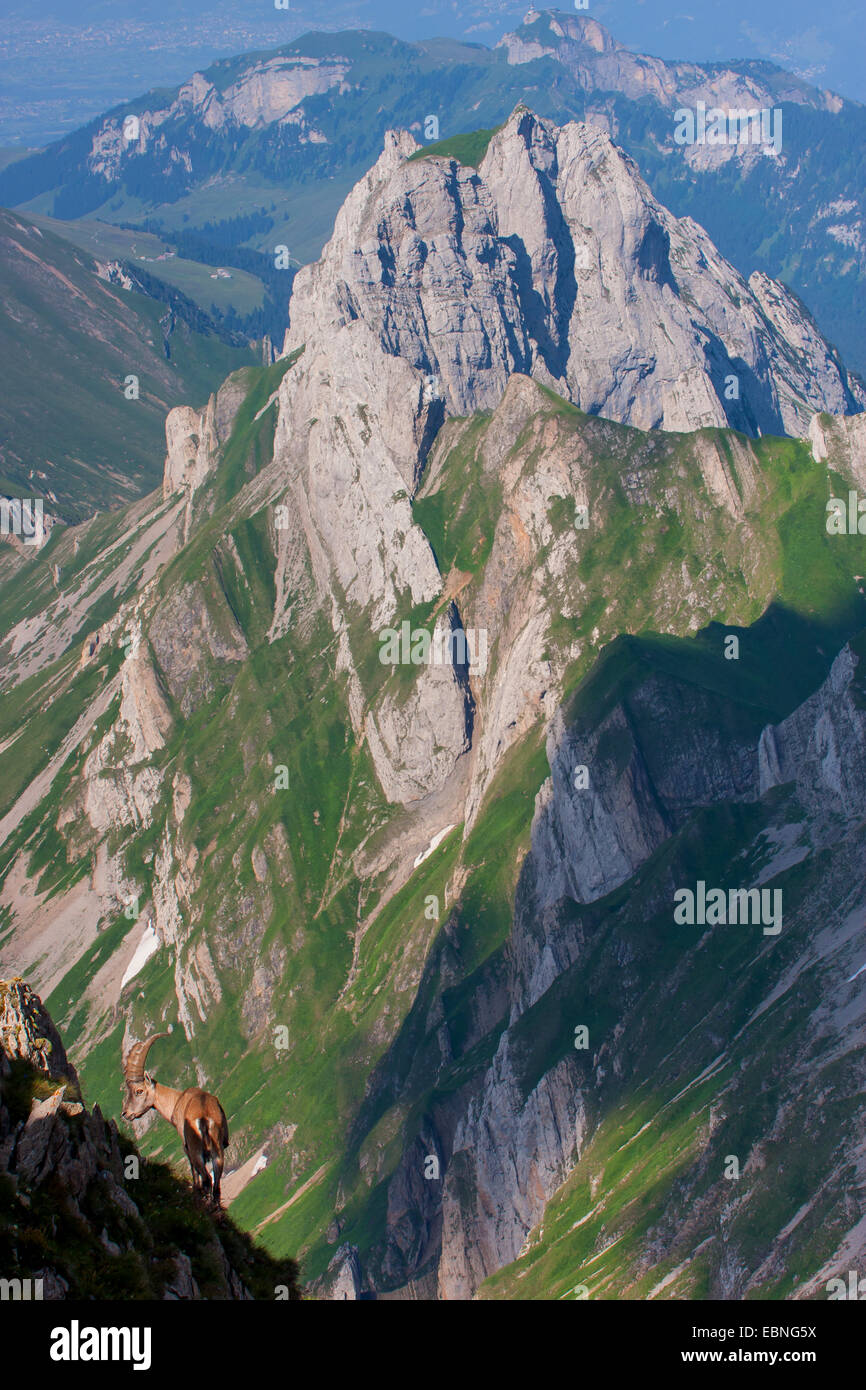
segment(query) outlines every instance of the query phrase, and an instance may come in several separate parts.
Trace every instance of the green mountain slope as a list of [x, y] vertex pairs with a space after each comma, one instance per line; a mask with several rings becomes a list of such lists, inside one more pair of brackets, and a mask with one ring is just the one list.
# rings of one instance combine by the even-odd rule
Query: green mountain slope
[[[823, 984], [785, 984], [827, 914], [856, 894], [856, 830], [839, 820], [833, 850], [819, 808], [800, 808], [785, 786], [761, 795], [755, 768], [762, 729], [791, 715], [826, 679], [843, 644], [866, 625], [861, 538], [826, 534], [826, 499], [847, 489], [849, 477], [815, 462], [806, 443], [711, 430], [656, 436], [583, 414], [525, 378], [513, 378], [497, 411], [443, 426], [410, 505], [442, 576], [438, 598], [400, 611], [429, 628], [457, 603], [465, 628], [491, 628], [490, 663], [473, 682], [473, 747], [444, 790], [401, 802], [384, 794], [375, 734], [389, 701], [413, 729], [425, 668], [382, 669], [374, 613], [346, 596], [326, 568], [309, 501], [325, 478], [297, 471], [293, 451], [308, 423], [290, 412], [305, 355], [241, 374], [232, 431], [196, 491], [154, 496], [65, 533], [16, 568], [3, 589], [4, 741], [17, 767], [3, 784], [1, 960], [38, 981], [91, 1097], [116, 1116], [122, 1039], [177, 1023], [160, 1047], [158, 1079], [174, 1085], [205, 1076], [229, 1113], [235, 1163], [264, 1157], [231, 1206], [233, 1217], [327, 1293], [346, 1245], [356, 1250], [366, 1292], [467, 1297], [503, 1264], [483, 1294], [557, 1296], [584, 1282], [595, 1292], [645, 1293], [684, 1262], [683, 1287], [700, 1297], [745, 1287], [745, 1276], [695, 1252], [724, 1206], [718, 1156], [737, 1151], [747, 1172], [737, 1254], [750, 1279], [807, 1194], [822, 1193], [794, 1243], [812, 1274], [841, 1231], [845, 1177], [838, 1165], [856, 1110], [858, 1058], [838, 1081], [839, 1105], [818, 1106], [831, 1046], [808, 1025]], [[541, 859], [530, 832], [565, 805], [560, 749], [582, 749], [611, 824], [628, 821], [631, 768], [644, 768], [660, 836], [630, 874], [602, 893], [571, 883], [585, 855]], [[504, 1152], [526, 1157], [520, 1126], [540, 1091], [561, 1105], [575, 1138], [526, 1191], [560, 1192], [521, 1266], [510, 1243], [536, 1225], [531, 1203], [507, 1230], [484, 1227], [483, 1106], [500, 1095]], [[746, 885], [773, 862], [774, 846], [803, 843], [808, 856], [777, 869], [795, 927], [770, 949], [759, 933], [693, 935], [671, 927], [671, 888], [695, 879]], [[539, 703], [503, 749], [487, 750], [524, 616], [543, 594], [545, 659], [559, 715]], [[826, 1134], [778, 1194], [746, 1164], [775, 1113], [785, 1154], [798, 1128]], [[161, 1127], [141, 1137], [144, 1152], [179, 1163], [179, 1144]], [[629, 1259], [584, 1278], [584, 1266], [617, 1235]], [[795, 1034], [797, 1067], [759, 1070], [760, 1048], [786, 1049]], [[629, 1171], [619, 1151], [645, 1123], [665, 1133], [661, 1150], [642, 1138]], [[156, 950], [124, 984], [133, 954], [153, 922], [160, 926]], [[741, 1038], [754, 1010], [776, 990], [784, 1001]], [[820, 1044], [821, 1067], [799, 1093], [800, 1065]], [[567, 1228], [587, 1216], [587, 1191], [603, 1206], [573, 1240]], [[560, 875], [573, 887], [548, 903], [538, 892]], [[785, 1297], [793, 1286], [771, 1272], [760, 1288]], [[673, 1098], [723, 1053], [684, 1105]], [[574, 1027], [590, 1027], [591, 1053], [574, 1051]], [[725, 660], [728, 636], [739, 637], [739, 659]], [[487, 1252], [464, 1271], [462, 1249]], [[430, 1155], [440, 1162], [440, 1179], [424, 1177]], [[552, 1153], [551, 1126], [532, 1142]], [[672, 1225], [693, 1203], [695, 1226]], [[603, 863], [604, 840], [584, 844]]]
[[[0, 488], [12, 495], [43, 496], [47, 510], [72, 523], [149, 491], [161, 476], [166, 411], [182, 401], [205, 399], [231, 369], [251, 360], [251, 352], [194, 332], [171, 315], [166, 305], [98, 279], [91, 257], [18, 215], [0, 210], [0, 284], [6, 309], [0, 335], [5, 368], [5, 388], [0, 406]], [[128, 377], [137, 377], [138, 399], [127, 399]]]

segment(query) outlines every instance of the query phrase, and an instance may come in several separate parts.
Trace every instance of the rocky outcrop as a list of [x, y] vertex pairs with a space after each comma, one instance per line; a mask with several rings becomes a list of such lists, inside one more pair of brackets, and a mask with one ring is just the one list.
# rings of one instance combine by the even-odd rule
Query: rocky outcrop
[[203, 411], [197, 411], [187, 406], [176, 406], [168, 412], [165, 425], [167, 451], [163, 476], [163, 497], [165, 501], [177, 493], [185, 494], [186, 502], [183, 532], [184, 542], [188, 538], [195, 492], [215, 469], [219, 450], [229, 438], [236, 413], [246, 393], [246, 370], [242, 369], [227, 378], [217, 392], [212, 395]]
[[[208, 1218], [205, 1232], [191, 1194], [165, 1170], [152, 1168], [95, 1106], [89, 1113], [81, 1102], [76, 1075], [52, 1022], [39, 999], [22, 980], [0, 981], [0, 1173], [12, 1190], [10, 1267], [4, 1264], [4, 1277], [36, 1280], [37, 1297], [48, 1299], [119, 1296], [176, 1300], [300, 1297], [293, 1260], [272, 1261], [225, 1222], [222, 1227]], [[189, 1254], [159, 1232], [159, 1217], [169, 1206], [174, 1209], [175, 1231], [190, 1223], [191, 1240]]]
[[321, 1295], [330, 1301], [355, 1301], [360, 1297], [362, 1285], [360, 1260], [357, 1247], [347, 1244], [340, 1246], [330, 1263], [321, 1285]]
[[50, 1080], [68, 1085], [71, 1091], [78, 1092], [79, 1086], [77, 1075], [67, 1056], [61, 1040], [51, 1018], [40, 1000], [22, 979], [0, 982], [0, 1067], [4, 1066], [7, 1074], [9, 1060], [20, 1060], [28, 1063]]
[[[566, 725], [560, 711], [548, 731], [548, 757], [552, 774], [538, 795], [533, 831], [533, 858], [537, 868], [537, 906], [541, 911], [565, 896], [584, 903], [603, 897], [631, 877], [639, 867], [697, 806], [757, 796], [760, 787], [754, 747], [722, 734], [721, 700], [656, 675], [584, 735]], [[673, 746], [663, 731], [679, 730]]]
[[159, 685], [146, 647], [142, 642], [140, 624], [136, 622], [129, 637], [120, 678], [120, 704], [118, 716], [84, 761], [84, 809], [93, 830], [104, 831], [115, 825], [135, 827], [149, 824], [160, 793], [164, 773], [152, 764], [152, 755], [164, 746], [172, 725], [171, 715]]
[[486, 1276], [518, 1256], [528, 1231], [542, 1218], [547, 1200], [566, 1178], [572, 1162], [582, 1145], [586, 1125], [583, 1098], [569, 1058], [547, 1073], [526, 1099], [512, 1069], [509, 1034], [504, 1032], [481, 1094], [471, 1101], [456, 1130], [442, 1197], [442, 1254], [439, 1262], [438, 1295], [442, 1300], [469, 1299]]
[[810, 422], [808, 433], [814, 459], [818, 462], [825, 462], [829, 468], [841, 473], [856, 487], [866, 490], [866, 414], [851, 416], [835, 416], [821, 413], [815, 415]]
[[864, 717], [863, 674], [859, 671], [862, 658], [847, 646], [836, 659], [826, 682], [786, 720], [763, 731], [758, 752], [758, 767], [761, 794], [774, 787], [792, 783], [804, 805], [810, 808], [813, 815], [851, 820], [862, 817], [866, 784], [866, 721]]
[[426, 377], [436, 382], [447, 410], [456, 414], [494, 407], [514, 371], [535, 376], [586, 411], [642, 427], [684, 430], [727, 423], [748, 433], [804, 433], [815, 409], [853, 413], [866, 405], [866, 392], [848, 375], [803, 308], [784, 287], [759, 273], [746, 282], [693, 220], [674, 218], [651, 194], [634, 164], [603, 131], [574, 122], [560, 128], [519, 107], [492, 139], [477, 171], [448, 158], [409, 158], [418, 148], [409, 135], [388, 135], [384, 154], [345, 202], [320, 262], [296, 276], [286, 348], [330, 342], [334, 366], [361, 351], [403, 359], [413, 370], [403, 386], [419, 423], [418, 400]]

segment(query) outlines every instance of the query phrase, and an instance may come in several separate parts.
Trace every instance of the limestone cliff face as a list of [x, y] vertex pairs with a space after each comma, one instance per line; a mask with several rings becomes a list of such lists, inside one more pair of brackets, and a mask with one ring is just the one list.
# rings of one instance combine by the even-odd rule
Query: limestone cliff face
[[809, 437], [815, 462], [825, 462], [836, 471], [841, 472], [856, 487], [866, 490], [866, 414], [856, 415], [850, 417], [816, 414], [809, 423]]
[[789, 783], [794, 785], [802, 802], [816, 813], [850, 822], [862, 815], [866, 782], [866, 723], [864, 719], [862, 658], [846, 647], [835, 661], [827, 682], [802, 706], [784, 722], [764, 729], [759, 748], [760, 792]]
[[238, 79], [220, 90], [200, 72], [180, 87], [170, 104], [140, 111], [135, 126], [112, 117], [102, 123], [94, 135], [86, 164], [90, 172], [108, 180], [115, 176], [124, 156], [154, 152], [169, 165], [180, 162], [191, 168], [189, 155], [172, 142], [170, 133], [175, 122], [192, 119], [200, 121], [207, 131], [218, 131], [231, 126], [255, 129], [275, 122], [297, 125], [301, 142], [316, 142], [324, 139], [299, 108], [304, 99], [342, 86], [348, 65], [335, 60], [293, 56], [275, 57], [254, 62], [240, 73]]
[[167, 452], [163, 472], [163, 499], [167, 500], [178, 494], [184, 495], [186, 503], [183, 526], [183, 540], [188, 539], [195, 493], [215, 468], [219, 449], [228, 440], [237, 410], [245, 395], [244, 381], [245, 373], [243, 369], [227, 379], [201, 412], [186, 406], [175, 407], [167, 413], [165, 428]]
[[[561, 1007], [561, 982], [599, 965], [586, 930], [570, 921], [565, 903], [597, 901], [631, 877], [653, 848], [672, 838], [687, 809], [739, 800], [750, 803], [787, 783], [795, 790], [794, 814], [806, 817], [764, 832], [772, 853], [759, 881], [767, 881], [804, 858], [803, 833], [817, 845], [827, 839], [838, 848], [835, 869], [815, 891], [822, 931], [808, 932], [794, 954], [797, 973], [809, 959], [817, 969], [832, 961], [819, 1016], [811, 1020], [805, 1051], [850, 1009], [862, 1022], [866, 1003], [861, 989], [852, 996], [844, 971], [862, 960], [862, 933], [854, 930], [858, 889], [842, 882], [862, 851], [862, 814], [866, 799], [866, 712], [860, 692], [860, 657], [845, 647], [821, 688], [780, 725], [766, 727], [757, 744], [705, 747], [706, 712], [672, 713], [669, 727], [678, 729], [654, 758], [645, 739], [655, 711], [672, 710], [669, 688], [661, 701], [657, 681], [641, 687], [628, 719], [619, 705], [586, 743], [561, 728], [552, 734], [551, 777], [538, 798], [530, 856], [524, 866], [508, 958], [509, 1019], [481, 1086], [457, 1114], [443, 1189], [438, 1285], [441, 1298], [470, 1298], [483, 1279], [519, 1255], [530, 1232], [592, 1138], [610, 1081], [634, 1056], [627, 1041], [635, 966], [624, 939], [613, 945], [625, 977], [615, 1033], [593, 1056], [590, 1072], [580, 1068], [574, 1050], [527, 1086], [527, 1047]], [[720, 1297], [742, 1297], [750, 1282], [766, 1274], [769, 1265], [759, 1271], [742, 1268]], [[574, 791], [569, 773], [577, 761], [590, 763], [596, 777], [593, 791]], [[855, 1045], [849, 1019], [836, 1043], [844, 1049]], [[546, 1008], [528, 1028], [521, 1022], [540, 999]], [[703, 756], [691, 742], [689, 725], [702, 728]], [[802, 1296], [821, 1287], [819, 1270]], [[621, 743], [615, 755], [610, 752], [613, 733]], [[802, 902], [798, 899], [797, 922], [803, 928]], [[855, 1237], [862, 1252], [864, 1237], [859, 1227]], [[783, 1244], [792, 1234], [786, 1228], [778, 1238]], [[842, 1242], [840, 1260], [851, 1254]], [[629, 730], [637, 722], [644, 738]], [[668, 987], [657, 981], [661, 998]]]
[[442, 1247], [438, 1273], [438, 1296], [443, 1300], [470, 1299], [484, 1277], [518, 1257], [527, 1233], [542, 1219], [547, 1200], [566, 1178], [570, 1164], [582, 1146], [586, 1125], [583, 1099], [568, 1058], [545, 1075], [527, 1098], [514, 1072], [509, 1034], [504, 1032], [481, 1094], [470, 1102], [455, 1131], [454, 1146], [443, 1190]]
[[746, 432], [803, 434], [815, 409], [841, 413], [862, 409], [866, 399], [792, 295], [762, 274], [745, 281], [693, 220], [673, 218], [651, 194], [634, 164], [603, 131], [578, 123], [558, 127], [519, 107], [492, 139], [477, 171], [446, 158], [408, 159], [417, 147], [408, 135], [390, 135], [381, 159], [345, 202], [320, 262], [296, 277], [286, 349], [331, 339], [335, 358], [346, 365], [358, 350], [401, 359], [413, 369], [402, 388], [413, 401], [417, 429], [424, 377], [434, 378], [447, 410], [457, 414], [494, 407], [514, 371], [533, 375], [586, 410], [640, 427], [682, 430], [728, 423]]
[[84, 811], [94, 831], [102, 831], [117, 825], [133, 827], [149, 824], [162, 782], [162, 775], [152, 764], [153, 754], [163, 747], [172, 725], [171, 716], [159, 687], [148, 651], [142, 647], [140, 628], [137, 624], [130, 634], [119, 682], [120, 703], [118, 717], [89, 754], [84, 765]]
[[[442, 417], [442, 401], [425, 397], [424, 376], [400, 355], [384, 350], [370, 326], [355, 316], [340, 322], [332, 313], [325, 286], [328, 269], [314, 266], [299, 299], [289, 352], [304, 350], [279, 387], [273, 478], [281, 490], [286, 524], [277, 532], [277, 593], [293, 597], [297, 585], [289, 577], [297, 562], [311, 571], [316, 603], [327, 613], [341, 644], [337, 668], [349, 673], [351, 710], [357, 731], [365, 731], [387, 797], [406, 803], [442, 788], [467, 746], [467, 702], [450, 664], [423, 668], [408, 704], [386, 692], [372, 703], [359, 683], [350, 649], [349, 624], [361, 622], [377, 644], [377, 636], [414, 607], [429, 604], [441, 594], [442, 580], [431, 547], [412, 517], [411, 502], [431, 438]], [[392, 142], [365, 182], [379, 187], [387, 169], [400, 162], [415, 144], [406, 136]], [[353, 208], [364, 201], [363, 186], [351, 196], [334, 236], [355, 236]], [[278, 606], [273, 629], [282, 631], [289, 618]], [[444, 632], [452, 624], [444, 612], [439, 621]]]
[[[721, 736], [718, 702], [706, 695], [683, 688], [677, 681], [656, 677], [647, 680], [626, 706], [619, 704], [587, 737], [567, 727], [560, 711], [548, 732], [548, 756], [552, 773], [539, 795], [533, 833], [533, 857], [537, 867], [537, 904], [543, 910], [565, 896], [582, 903], [602, 897], [632, 876], [644, 860], [683, 823], [695, 806], [758, 795], [759, 781], [753, 746]], [[639, 738], [634, 722], [659, 731], [672, 725], [680, 730], [674, 745]]]

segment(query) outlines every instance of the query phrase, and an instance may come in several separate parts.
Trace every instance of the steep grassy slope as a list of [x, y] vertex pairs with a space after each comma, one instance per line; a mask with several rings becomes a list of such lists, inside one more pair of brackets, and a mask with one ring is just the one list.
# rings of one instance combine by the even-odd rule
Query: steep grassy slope
[[[252, 358], [248, 352], [190, 331], [184, 323], [172, 324], [166, 306], [98, 279], [90, 257], [22, 217], [0, 211], [0, 288], [6, 308], [0, 338], [5, 368], [5, 386], [0, 412], [0, 488], [8, 494], [45, 497], [45, 508], [71, 523], [149, 491], [160, 479], [166, 411], [176, 403], [205, 400], [231, 370]], [[129, 376], [138, 378], [138, 399], [127, 399], [125, 393]]]

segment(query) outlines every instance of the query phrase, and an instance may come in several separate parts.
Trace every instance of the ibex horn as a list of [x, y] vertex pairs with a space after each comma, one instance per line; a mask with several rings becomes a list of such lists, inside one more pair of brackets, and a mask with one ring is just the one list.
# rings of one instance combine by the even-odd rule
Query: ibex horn
[[145, 1041], [133, 1044], [126, 1056], [124, 1063], [124, 1072], [127, 1082], [138, 1082], [143, 1080], [146, 1060], [149, 1049], [158, 1038], [170, 1036], [168, 1032], [161, 1032], [151, 1036]]

